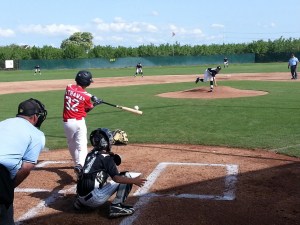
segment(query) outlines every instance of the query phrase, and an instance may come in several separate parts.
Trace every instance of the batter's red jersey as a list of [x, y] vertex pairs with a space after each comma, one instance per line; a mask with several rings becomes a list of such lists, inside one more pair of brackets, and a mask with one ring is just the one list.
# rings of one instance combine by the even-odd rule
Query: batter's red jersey
[[94, 107], [91, 101], [91, 99], [92, 95], [87, 92], [80, 86], [73, 84], [74, 85], [71, 84], [66, 87], [66, 90], [64, 100], [63, 118], [64, 120], [71, 119], [81, 119], [84, 117], [86, 117], [87, 111]]

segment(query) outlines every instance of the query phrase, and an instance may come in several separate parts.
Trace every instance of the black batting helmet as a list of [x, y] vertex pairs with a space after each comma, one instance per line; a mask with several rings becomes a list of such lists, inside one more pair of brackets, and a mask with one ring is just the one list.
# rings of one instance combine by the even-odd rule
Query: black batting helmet
[[108, 152], [110, 152], [113, 141], [113, 137], [109, 129], [105, 128], [99, 128], [91, 132], [90, 137], [90, 141], [93, 147], [94, 147], [100, 150], [104, 150]]
[[79, 71], [76, 76], [75, 80], [78, 85], [87, 87], [88, 86], [92, 83], [93, 83], [92, 75], [89, 71], [81, 70], [83, 71]]

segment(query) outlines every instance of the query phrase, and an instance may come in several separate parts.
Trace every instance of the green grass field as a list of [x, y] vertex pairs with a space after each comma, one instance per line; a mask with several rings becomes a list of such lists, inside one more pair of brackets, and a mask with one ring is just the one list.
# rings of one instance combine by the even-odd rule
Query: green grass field
[[[119, 128], [128, 133], [130, 143], [173, 143], [209, 145], [269, 150], [296, 157], [300, 157], [300, 116], [299, 98], [300, 94], [300, 83], [296, 82], [239, 81], [218, 81], [219, 85], [251, 90], [263, 90], [270, 93], [264, 96], [229, 99], [172, 99], [156, 97], [160, 93], [190, 89], [195, 87], [193, 82], [168, 84], [132, 86], [128, 87], [99, 88], [87, 89], [91, 93], [109, 102], [131, 107], [139, 105], [144, 114], [140, 116], [118, 110], [106, 105], [101, 105], [90, 112], [87, 118], [88, 132], [99, 127], [106, 127], [113, 130]], [[62, 119], [63, 95], [65, 90], [57, 91], [0, 95], [1, 109], [0, 120], [15, 116], [17, 106], [19, 102], [31, 97], [37, 98], [45, 104], [48, 111], [48, 117], [42, 126], [42, 130], [46, 133], [47, 148], [52, 149], [66, 148], [66, 141], [63, 130]], [[221, 71], [222, 74], [260, 72], [289, 72], [286, 63], [275, 63], [271, 64], [239, 64], [233, 65]], [[174, 67], [144, 68], [144, 72], [147, 76], [154, 75], [189, 74], [202, 74], [206, 66]], [[33, 75], [33, 71], [0, 71], [0, 82], [34, 80], [38, 77]], [[132, 76], [134, 72], [134, 67], [124, 69], [90, 69], [95, 77], [109, 77]], [[77, 70], [46, 70], [37, 78], [46, 80], [57, 79], [74, 79]]]

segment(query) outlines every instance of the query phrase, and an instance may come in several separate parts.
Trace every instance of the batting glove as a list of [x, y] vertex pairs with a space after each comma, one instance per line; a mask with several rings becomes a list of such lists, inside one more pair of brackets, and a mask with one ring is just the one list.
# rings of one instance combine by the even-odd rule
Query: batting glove
[[103, 100], [102, 99], [98, 99], [96, 96], [92, 96], [91, 100], [93, 101], [93, 106], [96, 106], [101, 104], [102, 102], [103, 104]]

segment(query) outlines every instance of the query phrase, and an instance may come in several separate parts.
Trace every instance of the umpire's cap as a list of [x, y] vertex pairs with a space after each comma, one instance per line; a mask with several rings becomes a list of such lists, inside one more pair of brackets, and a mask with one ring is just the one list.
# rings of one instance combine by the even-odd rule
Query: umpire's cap
[[39, 100], [31, 98], [29, 99], [24, 101], [20, 103], [18, 107], [18, 111], [16, 116], [28, 116], [37, 115], [38, 117], [38, 122], [34, 125], [39, 128], [44, 120], [45, 120], [47, 115], [47, 111], [44, 106]]

